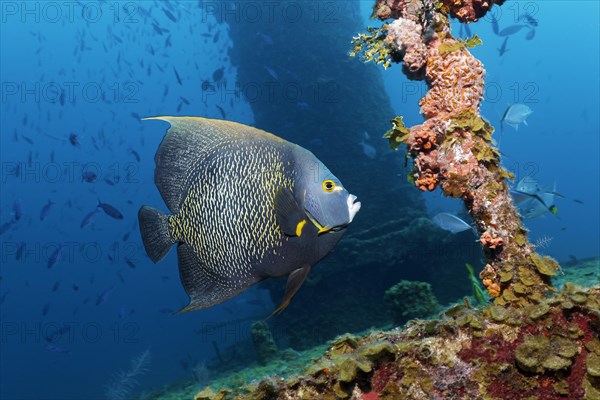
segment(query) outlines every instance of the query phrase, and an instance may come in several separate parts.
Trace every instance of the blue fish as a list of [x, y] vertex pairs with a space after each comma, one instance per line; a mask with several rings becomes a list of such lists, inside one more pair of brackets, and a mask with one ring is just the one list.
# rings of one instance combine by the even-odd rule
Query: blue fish
[[11, 220], [0, 225], [0, 235], [5, 233], [6, 232], [11, 228], [14, 223], [14, 220]]
[[22, 217], [23, 214], [22, 207], [20, 200], [18, 200], [13, 203], [13, 217], [15, 221], [19, 221]]
[[100, 212], [96, 209], [87, 214], [82, 220], [80, 224], [80, 228], [83, 228], [87, 226], [92, 223], [96, 216], [96, 215]]
[[57, 264], [60, 260], [62, 254], [63, 244], [61, 243], [60, 242], [57, 248], [50, 256], [48, 260], [48, 269], [50, 269], [57, 265]]
[[67, 324], [66, 324], [61, 327], [49, 334], [49, 335], [45, 336], [45, 340], [49, 343], [56, 341], [59, 337], [68, 332], [71, 330], [71, 326]]
[[97, 174], [94, 171], [86, 170], [82, 172], [82, 179], [84, 182], [91, 183], [95, 182], [97, 178]]
[[97, 306], [107, 301], [110, 295], [114, 289], [114, 285], [111, 285], [109, 288], [100, 293], [97, 297], [96, 304]]
[[40, 212], [40, 220], [43, 221], [47, 218], [52, 206], [52, 205], [56, 204], [50, 200], [48, 200], [48, 204], [47, 202], [43, 207]]
[[24, 250], [25, 250], [26, 243], [23, 241], [21, 241], [18, 246], [15, 254], [15, 258], [16, 260], [20, 260], [22, 258]]
[[121, 212], [111, 205], [106, 203], [102, 203], [99, 199], [97, 207], [103, 210], [106, 214], [115, 219], [123, 219], [123, 216]]
[[266, 34], [261, 32], [257, 32], [256, 34], [262, 42], [268, 45], [273, 45], [273, 40], [270, 36]]
[[507, 48], [507, 44], [509, 37], [505, 37], [505, 38], [500, 48], [498, 48], [499, 56], [503, 56], [508, 50]]
[[70, 354], [70, 350], [67, 349], [51, 343], [46, 346], [46, 350], [51, 352], [58, 353], [66, 354]]

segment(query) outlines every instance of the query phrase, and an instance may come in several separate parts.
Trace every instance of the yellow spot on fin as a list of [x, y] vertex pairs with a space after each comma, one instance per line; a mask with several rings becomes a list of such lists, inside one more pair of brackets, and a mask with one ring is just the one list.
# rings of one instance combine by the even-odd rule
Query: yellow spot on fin
[[300, 237], [302, 233], [302, 230], [307, 221], [304, 219], [297, 224], [296, 229], [296, 236]]

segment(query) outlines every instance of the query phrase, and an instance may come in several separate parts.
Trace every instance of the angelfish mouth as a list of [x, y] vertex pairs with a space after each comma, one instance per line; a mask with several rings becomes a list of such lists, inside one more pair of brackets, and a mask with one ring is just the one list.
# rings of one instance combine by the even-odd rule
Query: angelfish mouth
[[348, 224], [352, 222], [356, 214], [357, 214], [361, 207], [361, 203], [357, 201], [357, 196], [350, 194], [348, 197], [347, 202], [349, 215], [349, 219]]

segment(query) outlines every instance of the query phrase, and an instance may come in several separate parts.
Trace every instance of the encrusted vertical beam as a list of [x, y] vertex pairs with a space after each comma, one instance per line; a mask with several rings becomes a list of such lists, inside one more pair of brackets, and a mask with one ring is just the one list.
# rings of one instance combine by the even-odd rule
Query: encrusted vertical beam
[[396, 20], [378, 29], [370, 29], [370, 34], [362, 34], [354, 39], [355, 48], [351, 54], [361, 54], [366, 61], [373, 60], [387, 67], [393, 62], [403, 62], [403, 72], [411, 79], [425, 79], [429, 89], [419, 104], [425, 120], [422, 124], [407, 128], [400, 117], [393, 120], [393, 127], [386, 135], [393, 148], [405, 143], [414, 161], [413, 182], [422, 191], [432, 191], [439, 187], [447, 197], [461, 198], [476, 224], [487, 262], [480, 276], [490, 295], [495, 298], [496, 304], [518, 306], [540, 301], [552, 289], [549, 277], [560, 268], [552, 258], [539, 256], [527, 238], [527, 232], [513, 203], [507, 181], [513, 176], [501, 166], [500, 155], [492, 140], [493, 127], [480, 115], [480, 103], [483, 98], [485, 70], [482, 63], [470, 53], [469, 48], [482, 43], [477, 36], [467, 40], [456, 39], [451, 35], [449, 17], [454, 17], [464, 22], [475, 22], [484, 15], [494, 3], [501, 5], [502, 1], [458, 0], [379, 0], [374, 7], [374, 16], [384, 20], [391, 18]]

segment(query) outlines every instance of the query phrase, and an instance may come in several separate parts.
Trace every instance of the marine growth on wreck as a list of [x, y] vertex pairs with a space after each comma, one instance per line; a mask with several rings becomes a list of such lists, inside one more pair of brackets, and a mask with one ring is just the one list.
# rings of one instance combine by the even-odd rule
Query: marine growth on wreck
[[414, 169], [412, 177], [415, 186], [424, 191], [442, 190], [444, 195], [461, 199], [475, 222], [485, 254], [487, 262], [480, 274], [483, 284], [497, 305], [526, 305], [541, 301], [551, 290], [549, 278], [559, 270], [558, 264], [551, 258], [538, 255], [526, 236], [527, 232], [513, 203], [507, 181], [515, 178], [501, 164], [500, 154], [492, 139], [494, 129], [480, 114], [480, 106], [483, 99], [485, 70], [482, 64], [470, 53], [469, 48], [482, 44], [477, 35], [467, 40], [455, 39], [450, 30], [450, 17], [458, 18], [462, 22], [477, 22], [495, 3], [497, 7], [504, 2], [484, 1], [393, 1], [379, 0], [375, 5], [373, 16], [383, 20], [395, 18], [393, 22], [384, 24], [382, 28], [356, 37], [351, 55], [361, 55], [365, 61], [374, 61], [388, 67], [390, 62], [402, 62], [404, 72], [412, 79], [426, 80], [428, 91], [419, 103], [425, 123], [407, 128], [399, 116], [392, 121], [392, 129], [385, 134], [394, 150], [402, 143], [406, 146], [413, 160]]

